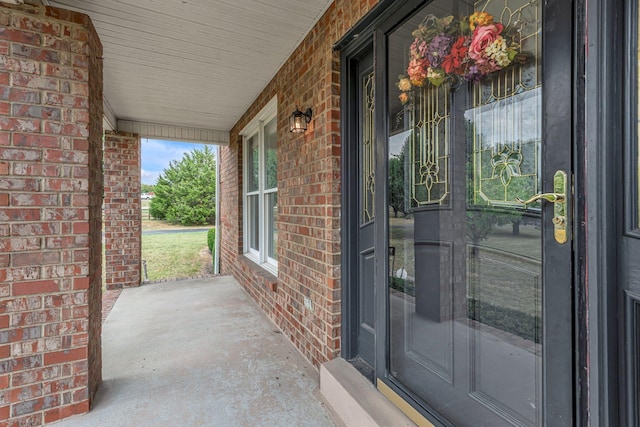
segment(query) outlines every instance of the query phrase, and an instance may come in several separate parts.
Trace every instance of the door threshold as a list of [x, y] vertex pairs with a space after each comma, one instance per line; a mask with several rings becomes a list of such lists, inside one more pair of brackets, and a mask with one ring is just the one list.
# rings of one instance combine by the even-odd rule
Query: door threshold
[[332, 413], [339, 423], [347, 427], [354, 426], [381, 427], [385, 426], [404, 427], [416, 427], [416, 424], [391, 402], [348, 362], [342, 358], [338, 358], [320, 365], [320, 390], [322, 396]]

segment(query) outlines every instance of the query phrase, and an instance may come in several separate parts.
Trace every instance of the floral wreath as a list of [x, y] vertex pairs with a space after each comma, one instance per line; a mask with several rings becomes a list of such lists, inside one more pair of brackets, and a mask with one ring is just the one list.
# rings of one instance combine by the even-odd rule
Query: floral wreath
[[410, 91], [417, 87], [423, 87], [427, 82], [437, 87], [453, 77], [459, 77], [471, 82], [478, 82], [489, 74], [500, 70], [515, 62], [522, 63], [526, 62], [526, 55], [519, 52], [520, 45], [514, 41], [516, 31], [512, 28], [505, 28], [502, 23], [494, 21], [494, 17], [486, 12], [476, 12], [471, 15], [458, 20], [452, 15], [441, 18], [429, 14], [412, 34], [415, 39], [410, 48], [407, 76], [400, 76], [397, 85], [401, 92], [400, 99], [404, 105], [410, 98]]

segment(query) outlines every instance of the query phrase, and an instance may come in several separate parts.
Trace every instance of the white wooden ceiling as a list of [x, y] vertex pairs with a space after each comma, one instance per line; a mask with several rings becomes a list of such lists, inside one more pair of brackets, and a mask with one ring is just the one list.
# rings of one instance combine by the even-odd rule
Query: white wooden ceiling
[[332, 2], [332, 0], [47, 0], [48, 5], [84, 12], [90, 16], [104, 46], [104, 90], [106, 105], [105, 115], [111, 123], [114, 119], [129, 123], [141, 123], [227, 132], [258, 95]]

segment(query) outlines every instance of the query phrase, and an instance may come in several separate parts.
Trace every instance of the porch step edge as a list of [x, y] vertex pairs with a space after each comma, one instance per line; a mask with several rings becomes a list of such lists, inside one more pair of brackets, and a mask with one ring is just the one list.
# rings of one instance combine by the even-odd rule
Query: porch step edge
[[347, 427], [417, 427], [414, 423], [381, 393], [372, 384], [344, 359], [338, 358], [320, 365], [320, 392], [327, 405], [343, 425]]

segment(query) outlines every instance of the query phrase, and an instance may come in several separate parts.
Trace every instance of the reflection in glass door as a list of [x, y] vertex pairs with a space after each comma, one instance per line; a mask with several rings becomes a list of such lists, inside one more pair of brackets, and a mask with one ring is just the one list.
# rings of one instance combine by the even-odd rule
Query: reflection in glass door
[[389, 259], [389, 373], [396, 384], [455, 425], [510, 426], [536, 426], [542, 424], [542, 230], [540, 203], [523, 206], [516, 198], [527, 199], [541, 189], [541, 156], [540, 3], [535, 1], [485, 0], [468, 9], [468, 3], [434, 0], [389, 35], [389, 76], [402, 76], [389, 81], [388, 195]]

